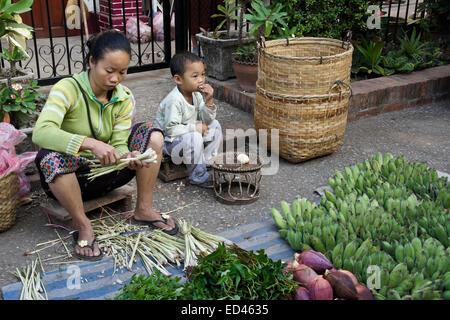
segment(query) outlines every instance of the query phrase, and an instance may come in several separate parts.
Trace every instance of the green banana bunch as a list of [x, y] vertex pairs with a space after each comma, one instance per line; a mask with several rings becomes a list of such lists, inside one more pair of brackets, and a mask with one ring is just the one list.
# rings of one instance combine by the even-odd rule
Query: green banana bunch
[[395, 256], [395, 248], [392, 244], [387, 241], [383, 241], [382, 240], [381, 245], [382, 250], [383, 250], [392, 256]]
[[395, 289], [399, 294], [402, 297], [406, 295], [410, 292], [414, 285], [414, 279], [416, 275], [417, 274], [407, 274], [397, 287]]
[[294, 217], [296, 221], [301, 220], [302, 220], [302, 213], [301, 209], [300, 200], [299, 199], [295, 199], [292, 204], [292, 212]]
[[374, 295], [378, 299], [441, 299], [450, 295], [450, 211], [450, 182], [439, 178], [435, 170], [429, 169], [427, 163], [408, 163], [404, 156], [394, 157], [390, 154], [377, 153], [366, 160], [345, 168], [343, 172], [336, 170], [334, 176], [328, 179], [333, 192], [326, 190], [318, 206], [304, 198], [294, 200], [291, 207], [286, 201], [281, 201], [281, 213], [275, 209], [271, 209], [271, 215], [279, 229], [280, 236], [286, 239], [294, 250], [316, 250], [326, 255], [332, 262], [335, 268], [350, 270], [360, 281], [365, 281], [367, 277], [364, 271], [371, 265], [381, 266], [382, 288]]
[[331, 261], [336, 269], [338, 269], [342, 268], [343, 258], [344, 248], [344, 244], [342, 243], [338, 243], [333, 249], [331, 252]]
[[372, 240], [369, 238], [362, 242], [362, 244], [356, 250], [354, 254], [354, 257], [357, 259], [361, 259], [368, 254], [370, 248], [372, 244]]
[[405, 263], [398, 263], [390, 273], [389, 276], [389, 287], [391, 288], [395, 288], [407, 277], [408, 273], [407, 267]]
[[321, 252], [321, 253], [325, 254], [327, 251], [324, 244], [322, 242], [319, 237], [315, 236], [316, 235], [311, 235], [310, 237], [311, 245], [315, 251]]
[[405, 260], [405, 255], [404, 248], [402, 244], [399, 244], [395, 249], [395, 257], [397, 262], [404, 262]]
[[278, 231], [280, 235], [281, 238], [286, 239], [287, 239], [288, 229], [279, 229]]
[[288, 229], [288, 225], [286, 221], [277, 209], [273, 208], [271, 210], [271, 215], [277, 226], [282, 229]]
[[299, 251], [302, 247], [303, 240], [302, 235], [301, 233], [292, 229], [289, 229], [287, 234], [287, 238], [288, 242], [292, 248], [296, 251]]
[[336, 204], [336, 199], [335, 195], [326, 189], [325, 188], [325, 193], [326, 199], [334, 204]]
[[357, 276], [354, 269], [355, 259], [353, 257], [349, 257], [351, 258], [345, 259], [343, 261], [342, 268], [345, 270], [347, 270], [355, 274], [356, 277], [358, 277], [358, 274]]
[[430, 234], [440, 241], [443, 246], [448, 247], [450, 246], [450, 240], [449, 235], [447, 232], [446, 228], [444, 228], [441, 224], [437, 223], [432, 227]]
[[284, 212], [287, 223], [289, 228], [294, 229], [296, 229], [296, 225], [297, 223], [295, 219], [290, 211], [285, 211], [287, 212]]
[[345, 261], [354, 256], [355, 253], [358, 247], [358, 243], [357, 240], [351, 240], [345, 247], [343, 253], [343, 260]]

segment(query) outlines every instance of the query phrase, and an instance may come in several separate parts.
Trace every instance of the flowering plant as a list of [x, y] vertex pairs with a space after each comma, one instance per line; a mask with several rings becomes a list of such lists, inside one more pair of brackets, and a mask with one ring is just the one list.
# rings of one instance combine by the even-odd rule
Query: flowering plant
[[0, 88], [0, 121], [2, 118], [6, 122], [11, 122], [14, 126], [19, 127], [21, 123], [26, 122], [28, 118], [36, 113], [37, 109], [37, 104], [42, 102], [45, 96], [45, 95], [36, 90], [40, 88], [37, 84], [37, 80], [24, 80], [20, 82], [14, 82], [9, 86]]

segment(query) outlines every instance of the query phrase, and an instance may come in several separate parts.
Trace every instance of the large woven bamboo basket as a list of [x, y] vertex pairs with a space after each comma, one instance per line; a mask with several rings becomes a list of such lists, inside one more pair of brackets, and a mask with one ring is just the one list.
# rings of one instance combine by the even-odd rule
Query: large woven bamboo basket
[[9, 173], [0, 177], [0, 232], [6, 231], [14, 225], [16, 218], [16, 213], [18, 209], [19, 205], [19, 182], [17, 173]]
[[348, 103], [351, 95], [350, 78], [353, 48], [349, 42], [324, 38], [297, 38], [286, 40], [275, 40], [263, 42], [258, 47], [259, 57], [257, 87], [256, 91], [254, 115], [256, 129], [268, 129], [268, 136], [269, 148], [274, 149], [270, 144], [271, 129], [279, 129], [279, 150], [273, 150], [286, 160], [296, 163], [334, 152], [342, 142], [347, 122]]

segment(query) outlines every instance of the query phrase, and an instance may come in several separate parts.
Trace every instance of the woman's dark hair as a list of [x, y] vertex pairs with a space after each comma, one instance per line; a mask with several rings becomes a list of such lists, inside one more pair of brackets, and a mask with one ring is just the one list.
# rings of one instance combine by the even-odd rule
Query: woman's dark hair
[[129, 41], [123, 33], [117, 30], [108, 30], [97, 34], [90, 37], [86, 44], [89, 50], [84, 62], [86, 68], [89, 66], [89, 60], [92, 56], [94, 63], [96, 63], [104, 57], [105, 53], [112, 51], [121, 50], [127, 52], [131, 56], [131, 46]]
[[193, 63], [194, 62], [202, 61], [200, 57], [190, 52], [183, 52], [177, 54], [173, 56], [170, 62], [170, 68], [172, 76], [176, 74], [180, 75], [181, 76], [184, 74], [185, 70], [185, 66], [187, 62]]

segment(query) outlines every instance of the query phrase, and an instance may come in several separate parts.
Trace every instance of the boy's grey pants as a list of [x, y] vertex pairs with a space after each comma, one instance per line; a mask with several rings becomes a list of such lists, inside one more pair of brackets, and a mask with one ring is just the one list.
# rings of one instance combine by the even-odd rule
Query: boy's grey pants
[[212, 158], [218, 154], [219, 149], [222, 138], [222, 130], [221, 126], [217, 120], [213, 120], [211, 124], [208, 126], [209, 130], [204, 137], [198, 132], [191, 132], [180, 136], [171, 141], [166, 137], [163, 149], [163, 153], [171, 156], [171, 159], [174, 164], [179, 164], [184, 163], [189, 171], [189, 180], [195, 183], [202, 183], [212, 180], [207, 173], [206, 165]]

